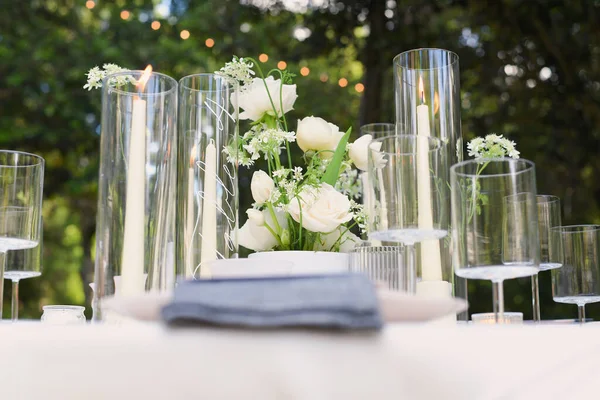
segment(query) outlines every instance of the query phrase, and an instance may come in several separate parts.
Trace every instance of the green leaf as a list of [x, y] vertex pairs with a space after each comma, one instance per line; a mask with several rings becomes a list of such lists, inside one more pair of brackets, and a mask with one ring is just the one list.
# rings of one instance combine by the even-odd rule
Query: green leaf
[[325, 173], [322, 177], [321, 182], [334, 186], [338, 178], [342, 162], [346, 151], [346, 147], [352, 128], [350, 127], [340, 140], [336, 149], [333, 157], [325, 172]]

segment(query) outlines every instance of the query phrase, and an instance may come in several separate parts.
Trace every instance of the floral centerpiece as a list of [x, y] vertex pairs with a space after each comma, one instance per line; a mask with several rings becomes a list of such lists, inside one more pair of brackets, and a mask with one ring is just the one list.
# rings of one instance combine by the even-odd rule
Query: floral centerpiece
[[[251, 190], [254, 203], [246, 212], [248, 219], [239, 230], [239, 244], [253, 251], [284, 250], [297, 250], [342, 252], [351, 250], [360, 239], [350, 231], [356, 226], [359, 232], [364, 232], [366, 219], [362, 206], [354, 200], [360, 197], [361, 189], [357, 169], [366, 171], [369, 146], [372, 140], [371, 135], [366, 135], [352, 143], [348, 142], [351, 129], [344, 132], [337, 126], [319, 117], [309, 116], [301, 119], [292, 125], [285, 115], [292, 109], [298, 97], [293, 79], [294, 75], [285, 70], [273, 69], [265, 75], [253, 59], [235, 57], [216, 73], [239, 85], [237, 105], [240, 120], [249, 120], [248, 130], [239, 136], [238, 142], [225, 149], [230, 161], [245, 167], [252, 167], [257, 159], [266, 160], [266, 170], [255, 170], [251, 182]], [[303, 165], [292, 165], [291, 146], [298, 146], [303, 152]]]

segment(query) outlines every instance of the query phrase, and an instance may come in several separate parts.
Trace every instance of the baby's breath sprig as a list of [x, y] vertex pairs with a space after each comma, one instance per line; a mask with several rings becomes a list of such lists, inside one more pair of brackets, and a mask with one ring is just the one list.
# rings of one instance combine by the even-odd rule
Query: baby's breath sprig
[[471, 140], [467, 145], [468, 155], [476, 159], [485, 158], [498, 158], [507, 156], [515, 159], [519, 159], [520, 152], [516, 150], [515, 146], [516, 146], [515, 142], [503, 137], [503, 135], [490, 134], [483, 138], [479, 137]]
[[[101, 88], [103, 80], [106, 76], [121, 72], [130, 71], [127, 69], [111, 63], [107, 63], [103, 65], [103, 69], [101, 69], [97, 66], [90, 69], [86, 75], [88, 79], [83, 88], [89, 90]], [[135, 78], [130, 75], [121, 75], [110, 80], [109, 84], [112, 86], [121, 86], [130, 83], [136, 84]]]
[[234, 56], [231, 62], [226, 63], [220, 70], [215, 72], [215, 74], [223, 77], [232, 83], [236, 83], [240, 85], [240, 89], [251, 83], [255, 73], [253, 69], [254, 63], [250, 60]]

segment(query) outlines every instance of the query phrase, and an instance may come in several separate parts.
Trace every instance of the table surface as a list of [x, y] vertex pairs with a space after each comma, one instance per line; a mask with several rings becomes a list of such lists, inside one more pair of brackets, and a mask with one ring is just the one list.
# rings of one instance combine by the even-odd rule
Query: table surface
[[592, 323], [585, 325], [459, 326], [435, 323], [389, 325], [380, 333], [352, 333], [281, 330], [268, 331], [212, 328], [186, 328], [170, 329], [155, 323], [122, 325], [50, 326], [37, 323], [1, 323], [0, 328], [0, 357], [2, 368], [0, 375], [0, 399], [7, 399], [276, 399], [478, 399], [573, 399], [597, 397], [597, 380], [600, 357], [600, 325]]

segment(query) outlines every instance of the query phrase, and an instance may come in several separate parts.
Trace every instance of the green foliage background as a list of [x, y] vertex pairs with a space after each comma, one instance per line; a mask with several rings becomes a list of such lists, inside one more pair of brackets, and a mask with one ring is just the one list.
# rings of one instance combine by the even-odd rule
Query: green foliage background
[[[89, 284], [93, 279], [93, 251], [98, 170], [100, 91], [84, 92], [85, 72], [92, 66], [110, 62], [137, 70], [149, 65], [178, 79], [191, 73], [214, 71], [234, 54], [258, 57], [262, 52], [270, 56], [266, 66], [272, 68], [281, 59], [296, 73], [303, 66], [310, 67], [310, 75], [296, 79], [300, 96], [292, 116], [318, 115], [346, 129], [352, 125], [355, 136], [361, 123], [393, 121], [393, 87], [391, 61], [394, 55], [411, 48], [439, 46], [459, 53], [461, 66], [463, 138], [467, 139], [492, 132], [501, 133], [516, 141], [522, 156], [537, 163], [538, 192], [561, 196], [564, 204], [564, 223], [599, 223], [600, 169], [600, 45], [600, 0], [380, 0], [312, 1], [317, 7], [292, 11], [288, 8], [305, 2], [286, 0], [130, 0], [94, 0], [94, 8], [88, 9], [84, 0], [0, 0], [0, 148], [37, 152], [47, 160], [44, 212], [45, 223], [42, 277], [21, 282], [22, 317], [39, 318], [42, 304], [89, 304]], [[531, 315], [529, 279], [507, 281], [505, 291], [507, 309]], [[552, 303], [549, 273], [540, 274], [543, 318], [575, 317], [576, 308]], [[491, 311], [491, 287], [487, 282], [470, 282], [471, 312]], [[241, 173], [242, 205], [249, 204], [249, 173]], [[293, 33], [302, 26], [312, 33], [302, 42]], [[600, 317], [600, 306], [590, 304], [589, 315]], [[8, 313], [10, 289], [6, 285], [4, 314]], [[353, 86], [362, 81], [365, 93], [358, 93]], [[190, 38], [182, 41], [180, 31], [189, 30]], [[161, 28], [154, 31], [149, 24], [160, 20]], [[341, 77], [350, 81], [345, 88], [337, 84]], [[205, 46], [206, 38], [214, 39], [214, 48]], [[130, 11], [127, 19], [120, 18], [123, 10]]]

